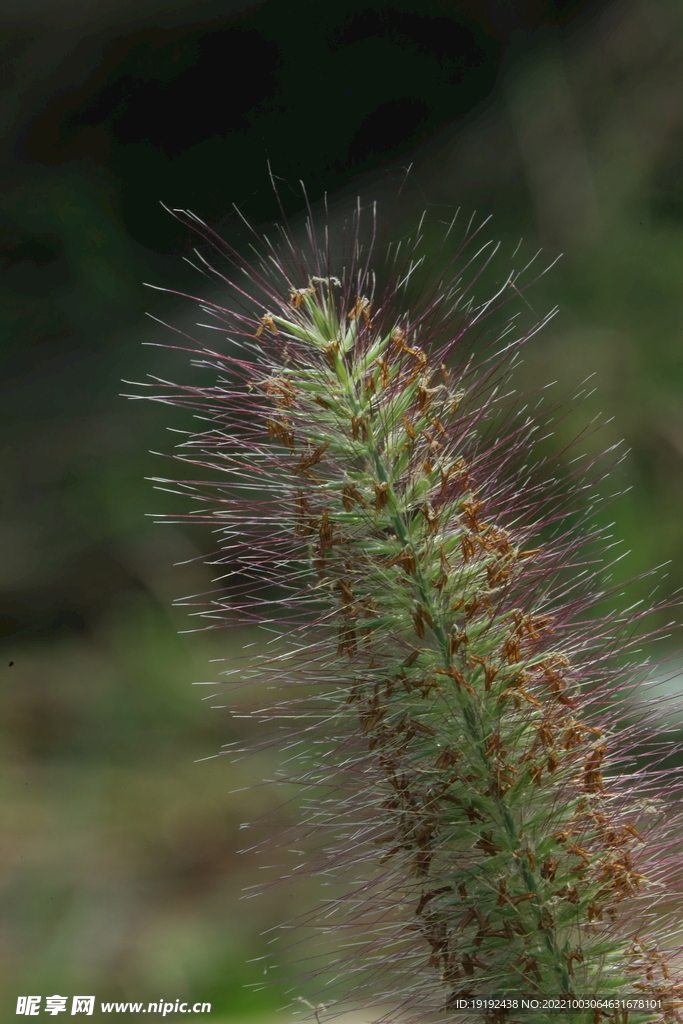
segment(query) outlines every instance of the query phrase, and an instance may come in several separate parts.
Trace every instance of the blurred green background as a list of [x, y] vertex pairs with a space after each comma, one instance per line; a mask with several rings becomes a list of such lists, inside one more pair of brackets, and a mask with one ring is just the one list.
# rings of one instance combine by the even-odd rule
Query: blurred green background
[[[269, 760], [234, 763], [211, 755], [245, 733], [193, 683], [216, 678], [210, 659], [227, 658], [259, 637], [250, 633], [179, 633], [191, 625], [172, 599], [209, 589], [210, 534], [176, 525], [155, 526], [147, 513], [179, 510], [178, 499], [154, 493], [143, 477], [171, 473], [154, 452], [171, 449], [167, 428], [189, 425], [179, 411], [117, 397], [147, 373], [189, 380], [183, 357], [140, 344], [169, 338], [143, 311], [187, 328], [195, 312], [141, 283], [207, 291], [182, 260], [191, 240], [158, 203], [190, 208], [241, 247], [247, 237], [230, 211], [235, 201], [256, 226], [268, 227], [278, 215], [266, 168], [270, 159], [288, 216], [301, 216], [301, 178], [314, 204], [328, 191], [333, 221], [345, 214], [357, 193], [377, 200], [402, 231], [423, 204], [437, 218], [448, 219], [455, 207], [494, 217], [486, 231], [503, 243], [498, 267], [502, 277], [521, 236], [526, 254], [543, 245], [542, 261], [562, 260], [526, 297], [541, 315], [558, 303], [561, 312], [531, 344], [518, 380], [528, 389], [556, 380], [566, 394], [591, 373], [597, 392], [560, 424], [551, 445], [563, 446], [598, 412], [610, 423], [586, 445], [595, 452], [623, 438], [630, 453], [605, 490], [631, 489], [608, 513], [630, 553], [617, 570], [624, 578], [668, 562], [661, 597], [683, 586], [683, 12], [675, 0], [605, 3], [457, 0], [202, 2], [34, 0], [33, 5], [0, 4], [2, 159], [0, 201], [2, 388], [0, 560], [2, 793], [0, 999], [10, 1019], [18, 994], [87, 993], [124, 1000], [183, 999], [213, 1002], [212, 1020], [268, 1020], [286, 1000], [279, 991], [254, 992], [243, 984], [262, 980], [263, 931], [292, 912], [292, 893], [240, 903], [240, 890], [258, 880], [257, 864], [239, 854], [239, 824], [277, 801], [268, 788], [243, 789], [270, 772]], [[392, 202], [396, 181], [411, 162], [415, 177], [402, 206]]]

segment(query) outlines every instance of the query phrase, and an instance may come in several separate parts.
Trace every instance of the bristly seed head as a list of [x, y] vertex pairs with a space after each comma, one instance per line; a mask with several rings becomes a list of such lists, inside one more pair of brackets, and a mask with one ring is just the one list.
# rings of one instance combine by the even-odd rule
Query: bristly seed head
[[[221, 559], [249, 582], [212, 603], [206, 615], [276, 625], [280, 640], [241, 674], [241, 682], [270, 675], [288, 695], [257, 715], [277, 719], [291, 782], [304, 786], [307, 801], [295, 834], [316, 839], [307, 867], [333, 886], [315, 922], [317, 940], [334, 933], [338, 998], [393, 1006], [385, 1021], [425, 1022], [437, 1010], [440, 1020], [465, 1020], [458, 1001], [472, 997], [612, 999], [625, 996], [663, 999], [662, 1009], [634, 1019], [680, 1020], [674, 1006], [683, 988], [657, 939], [673, 930], [666, 916], [680, 882], [680, 818], [672, 800], [679, 775], [636, 768], [631, 759], [657, 724], [655, 701], [635, 709], [628, 692], [638, 678], [614, 658], [636, 644], [629, 630], [644, 612], [603, 619], [586, 613], [604, 596], [600, 550], [599, 528], [572, 525], [587, 503], [585, 481], [533, 463], [535, 422], [502, 386], [529, 331], [516, 336], [494, 316], [520, 287], [514, 274], [494, 300], [479, 303], [457, 273], [477, 232], [465, 236], [450, 264], [411, 292], [421, 257], [419, 238], [401, 247], [362, 246], [362, 215], [358, 214], [338, 259], [309, 232], [310, 250], [301, 249], [287, 232], [262, 266], [250, 267], [190, 214], [178, 214], [247, 275], [234, 284], [235, 308], [207, 307], [228, 337], [223, 348], [201, 347], [202, 360], [219, 373], [219, 383], [163, 396], [196, 409], [212, 424], [183, 443], [177, 458], [212, 469], [215, 478], [186, 488], [214, 506], [198, 515], [224, 530]], [[328, 979], [329, 960], [298, 977]], [[485, 1009], [483, 1021], [497, 1024], [516, 1015]], [[334, 1003], [334, 985], [314, 1012], [324, 1016]], [[596, 1021], [594, 1010], [575, 1009], [569, 1020]], [[606, 1007], [603, 1019], [626, 1020], [621, 1011]]]

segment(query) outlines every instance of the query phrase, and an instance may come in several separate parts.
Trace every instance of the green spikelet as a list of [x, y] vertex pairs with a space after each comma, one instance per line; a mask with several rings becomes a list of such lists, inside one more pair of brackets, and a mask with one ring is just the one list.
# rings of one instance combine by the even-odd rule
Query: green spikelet
[[[218, 497], [218, 515], [230, 514], [247, 539], [225, 544], [235, 562], [254, 565], [253, 550], [259, 550], [264, 580], [284, 588], [280, 606], [296, 613], [281, 635], [288, 652], [266, 658], [254, 672], [273, 671], [323, 687], [325, 708], [316, 736], [337, 728], [343, 797], [322, 796], [308, 820], [326, 826], [358, 816], [358, 830], [326, 845], [326, 865], [373, 872], [371, 880], [337, 899], [340, 918], [358, 939], [339, 969], [352, 975], [387, 967], [378, 994], [403, 1009], [401, 1020], [424, 1021], [432, 1010], [443, 1020], [462, 1020], [460, 1001], [478, 997], [575, 1000], [666, 997], [666, 1007], [637, 1019], [669, 1019], [679, 986], [668, 978], [666, 958], [642, 930], [651, 896], [671, 890], [677, 825], [650, 800], [662, 778], [624, 773], [629, 753], [619, 729], [635, 734], [612, 659], [616, 646], [629, 647], [621, 623], [579, 616], [600, 597], [599, 568], [587, 571], [573, 528], [561, 531], [562, 517], [585, 502], [585, 485], [579, 482], [569, 495], [528, 467], [535, 426], [522, 410], [508, 415], [500, 438], [485, 431], [499, 406], [510, 359], [524, 339], [505, 343], [497, 357], [470, 358], [468, 340], [489, 308], [454, 301], [416, 313], [400, 307], [400, 287], [375, 297], [367, 273], [307, 277], [296, 286], [278, 263], [266, 304], [245, 316], [218, 312], [250, 357], [241, 361], [204, 349], [205, 357], [232, 373], [232, 382], [199, 395], [216, 426], [188, 442], [191, 462], [215, 466], [217, 444], [222, 466], [244, 480], [250, 473], [266, 496], [261, 508]], [[561, 1016], [570, 1021], [625, 1020], [619, 1003], [597, 1010], [579, 1002]], [[519, 1019], [511, 1012], [483, 1008], [486, 1022]], [[519, 1020], [547, 1020], [543, 1006]], [[553, 538], [537, 539], [546, 525], [556, 526]], [[446, 343], [430, 347], [429, 338], [440, 333]], [[321, 775], [329, 793], [329, 757]], [[295, 643], [297, 669], [288, 669]]]

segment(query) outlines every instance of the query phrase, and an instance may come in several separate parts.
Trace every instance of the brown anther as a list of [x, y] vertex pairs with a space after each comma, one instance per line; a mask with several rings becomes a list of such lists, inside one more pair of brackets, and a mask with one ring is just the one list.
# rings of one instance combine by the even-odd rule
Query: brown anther
[[[469, 621], [482, 609], [490, 613], [491, 610], [489, 602], [485, 595], [477, 595], [464, 606], [466, 621]], [[452, 610], [456, 610], [456, 606], [452, 605]]]
[[449, 577], [446, 573], [442, 573], [440, 577], [436, 577], [432, 578], [431, 582], [434, 587], [441, 593], [448, 582], [449, 581]]
[[541, 870], [541, 876], [549, 881], [553, 881], [555, 877], [556, 872], [560, 862], [555, 858], [549, 856], [544, 861]]
[[468, 635], [463, 631], [455, 634], [451, 633], [448, 633], [449, 647], [449, 654], [457, 653], [461, 645], [469, 643]]
[[334, 542], [333, 530], [329, 520], [329, 514], [327, 509], [322, 509], [321, 518], [318, 532], [319, 536], [320, 549], [321, 553], [333, 546]]
[[281, 420], [271, 419], [267, 419], [267, 426], [269, 435], [278, 439], [282, 443], [294, 451], [295, 445], [294, 435], [289, 428], [289, 422], [285, 416]]
[[475, 696], [476, 694], [473, 688], [467, 681], [462, 673], [455, 665], [451, 664], [448, 669], [442, 669], [438, 668], [434, 670], [435, 674], [448, 676], [454, 680], [458, 686], [463, 688], [472, 695]]
[[367, 324], [369, 322], [371, 305], [369, 300], [365, 297], [359, 297], [352, 308], [347, 315], [348, 319], [352, 321], [357, 320], [360, 316]]
[[448, 410], [450, 414], [454, 414], [458, 409], [460, 405], [465, 394], [464, 390], [463, 391], [456, 392], [450, 402]]
[[436, 730], [432, 727], [423, 722], [418, 721], [414, 719], [413, 724], [416, 730], [426, 735], [432, 736], [436, 735]]
[[427, 903], [435, 897], [451, 890], [451, 886], [447, 885], [440, 888], [422, 894], [415, 912], [416, 915], [420, 915]]
[[268, 397], [274, 400], [277, 405], [288, 408], [292, 406], [296, 391], [291, 383], [286, 379], [274, 377], [265, 379], [265, 390]]
[[583, 954], [580, 950], [576, 949], [570, 952], [569, 954], [565, 953], [564, 957], [567, 964], [568, 971], [571, 976], [574, 976], [573, 962], [581, 963], [585, 960]]
[[589, 922], [596, 920], [602, 920], [603, 916], [603, 911], [594, 897], [590, 902], [587, 908], [587, 918]]
[[495, 666], [485, 658], [478, 656], [471, 656], [470, 661], [473, 665], [479, 664], [484, 669], [485, 691], [489, 692], [494, 681], [500, 670], [500, 666]]
[[330, 367], [333, 371], [336, 370], [336, 358], [339, 351], [339, 341], [331, 341], [326, 343], [322, 347], [322, 351]]
[[536, 959], [529, 955], [524, 958], [526, 969], [526, 971], [532, 971], [538, 983], [542, 982], [542, 976], [538, 966]]
[[487, 579], [488, 585], [491, 590], [497, 589], [501, 585], [509, 578], [509, 568], [504, 564], [499, 561], [486, 566]]
[[470, 953], [464, 953], [461, 960], [463, 970], [466, 976], [470, 976], [474, 975], [474, 967], [484, 970], [488, 969], [489, 965], [478, 956], [478, 955]]
[[494, 551], [503, 558], [507, 559], [512, 557], [513, 553], [512, 547], [510, 543], [508, 531], [499, 528], [489, 523], [481, 529], [482, 535], [480, 541], [481, 545], [487, 550]]
[[514, 783], [517, 770], [498, 758], [494, 763], [491, 775], [491, 785], [488, 794], [498, 798], [504, 796]]
[[410, 440], [414, 440], [416, 435], [412, 422], [406, 417], [403, 417], [402, 421], [405, 430]]
[[569, 828], [569, 829], [562, 830], [551, 834], [551, 838], [556, 839], [560, 843], [566, 843], [571, 837], [574, 833], [573, 829]]
[[297, 516], [295, 528], [295, 533], [310, 536], [314, 531], [313, 527], [315, 522], [311, 514], [310, 506], [302, 491], [298, 491], [296, 500], [297, 510], [296, 514]]
[[515, 664], [521, 660], [521, 649], [519, 641], [515, 634], [510, 634], [504, 642], [501, 654], [503, 659], [509, 664]]
[[540, 923], [540, 927], [543, 929], [552, 929], [555, 923], [554, 919], [549, 911], [546, 907], [541, 908]]
[[449, 475], [453, 476], [458, 482], [464, 492], [471, 492], [472, 490], [470, 474], [468, 465], [464, 458], [461, 456], [454, 461], [449, 470]]
[[496, 752], [504, 753], [499, 733], [493, 732], [488, 738], [487, 744], [485, 751], [486, 756], [490, 756], [492, 753]]
[[516, 906], [523, 902], [525, 902], [536, 897], [537, 894], [534, 892], [529, 892], [515, 896], [511, 896], [508, 901], [514, 906]]
[[439, 496], [442, 499], [446, 497], [448, 485], [449, 475], [449, 470], [445, 470], [439, 465], [439, 470], [441, 481], [441, 486]]
[[542, 723], [536, 727], [538, 741], [545, 747], [552, 747], [554, 744], [554, 736], [550, 726], [546, 723]]
[[271, 314], [265, 314], [260, 318], [258, 330], [255, 333], [255, 337], [260, 337], [266, 329], [275, 335], [278, 335], [278, 328]]
[[603, 776], [599, 770], [606, 753], [606, 747], [601, 745], [594, 750], [588, 757], [585, 762], [583, 778], [584, 787], [587, 792], [604, 792]]
[[389, 484], [386, 482], [374, 482], [375, 500], [375, 510], [380, 510], [387, 505], [389, 500], [388, 493]]
[[351, 511], [353, 507], [353, 500], [366, 509], [368, 507], [368, 503], [358, 489], [353, 484], [346, 484], [342, 491], [342, 501], [346, 511]]
[[[522, 698], [528, 703], [536, 707], [543, 707], [542, 702], [537, 699], [525, 689], [521, 679], [505, 689], [498, 699], [498, 704], [509, 697], [516, 698]], [[516, 701], [516, 707], [521, 706]]]
[[397, 326], [391, 331], [391, 339], [397, 350], [401, 351], [405, 344], [405, 331], [401, 327]]
[[580, 899], [579, 894], [576, 888], [568, 884], [561, 889], [555, 891], [554, 895], [561, 897], [571, 903], [576, 904], [578, 903]]
[[414, 553], [407, 547], [402, 549], [399, 553], [383, 564], [387, 567], [391, 567], [397, 564], [401, 565], [405, 572], [415, 575], [416, 571], [416, 561]]
[[483, 503], [474, 498], [470, 498], [462, 502], [460, 507], [462, 515], [469, 530], [475, 533], [481, 532], [482, 524], [478, 516], [479, 510], [483, 507]]
[[350, 604], [353, 600], [354, 595], [348, 584], [343, 580], [337, 580], [337, 587], [340, 591], [342, 595], [343, 603]]
[[422, 616], [429, 626], [430, 628], [434, 629], [434, 621], [429, 611], [423, 606], [421, 606], [421, 612]]
[[476, 545], [473, 538], [469, 534], [464, 534], [461, 538], [461, 546], [463, 561], [467, 564], [474, 555], [476, 554]]
[[475, 843], [475, 847], [481, 848], [487, 855], [494, 856], [504, 848], [494, 843], [492, 839], [492, 832], [482, 832], [480, 839]]
[[427, 355], [422, 349], [415, 347], [410, 347], [404, 344], [403, 351], [414, 358], [418, 365], [420, 372], [427, 364]]
[[435, 763], [435, 767], [439, 769], [447, 768], [461, 760], [461, 756], [459, 752], [448, 745], [447, 747], [443, 749]]
[[364, 718], [362, 731], [364, 734], [369, 732], [376, 726], [386, 713], [386, 708], [378, 708], [366, 717], [362, 716]]
[[465, 807], [465, 811], [471, 823], [480, 822], [484, 822], [485, 820], [484, 816], [479, 813], [473, 803], [471, 803]]
[[526, 636], [532, 640], [536, 640], [543, 632], [552, 632], [550, 627], [554, 621], [554, 616], [550, 615], [526, 615], [520, 612], [514, 612], [513, 616], [516, 626], [516, 631], [522, 636]]
[[428, 502], [419, 509], [427, 521], [427, 536], [434, 535], [438, 531], [440, 523], [440, 517], [431, 504]]
[[291, 308], [299, 309], [303, 303], [304, 299], [309, 295], [314, 294], [315, 290], [314, 288], [309, 286], [308, 288], [291, 289], [290, 294], [290, 298], [289, 303]]
[[351, 416], [352, 437], [355, 441], [360, 438], [365, 441], [368, 437], [367, 428], [365, 417], [359, 416]]
[[421, 434], [428, 442], [431, 450], [439, 449], [443, 447], [434, 437], [428, 430], [424, 429], [421, 432]]
[[569, 750], [579, 745], [583, 740], [584, 734], [601, 736], [605, 733], [603, 730], [592, 728], [575, 721], [570, 721], [563, 735], [561, 744], [563, 748]]
[[294, 472], [306, 473], [309, 468], [321, 461], [325, 452], [329, 446], [330, 442], [326, 441], [311, 452], [304, 454], [294, 468]]
[[420, 384], [417, 389], [418, 406], [421, 412], [426, 411], [431, 403], [431, 397], [430, 392], [434, 390]]
[[388, 361], [385, 359], [378, 359], [374, 362], [379, 368], [380, 371], [379, 382], [382, 388], [386, 387], [390, 379], [390, 369]]
[[590, 852], [574, 843], [570, 843], [567, 847], [567, 854], [573, 856], [580, 858], [582, 861], [582, 867], [587, 867], [590, 863], [591, 856]]

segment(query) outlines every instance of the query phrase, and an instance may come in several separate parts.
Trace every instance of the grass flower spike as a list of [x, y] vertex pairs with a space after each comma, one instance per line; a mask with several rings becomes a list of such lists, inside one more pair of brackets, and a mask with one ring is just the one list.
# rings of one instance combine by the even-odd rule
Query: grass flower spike
[[[329, 884], [330, 893], [307, 924], [320, 942], [335, 936], [334, 980], [316, 989], [315, 941], [296, 984], [323, 1021], [334, 1016], [334, 997], [393, 1007], [384, 1021], [547, 1020], [543, 999], [664, 1000], [635, 1020], [678, 1020], [673, 923], [680, 880], [681, 821], [673, 801], [678, 772], [658, 767], [673, 749], [662, 738], [661, 701], [643, 702], [638, 672], [622, 658], [641, 643], [632, 628], [646, 615], [639, 605], [600, 619], [593, 609], [606, 596], [605, 538], [593, 519], [597, 498], [592, 483], [558, 458], [538, 454], [539, 424], [508, 384], [511, 369], [529, 333], [500, 311], [520, 294], [521, 276], [511, 273], [486, 303], [474, 294], [496, 251], [474, 243], [478, 232], [445, 231], [443, 256], [424, 262], [420, 234], [393, 245], [361, 242], [365, 215], [359, 213], [337, 242], [318, 243], [311, 220], [305, 248], [288, 233], [251, 267], [191, 214], [178, 214], [241, 273], [224, 276], [203, 257], [202, 269], [232, 289], [228, 308], [203, 303], [221, 342], [194, 347], [199, 364], [216, 372], [209, 386], [165, 388], [156, 398], [196, 409], [205, 423], [178, 448], [176, 458], [211, 471], [208, 479], [174, 486], [202, 502], [188, 517], [212, 522], [221, 536], [221, 589], [206, 602], [209, 624], [266, 622], [276, 639], [237, 675], [239, 683], [269, 678], [278, 696], [253, 716], [278, 722], [284, 781], [303, 786], [301, 821], [281, 842], [306, 847], [306, 869]], [[627, 1020], [619, 1004], [575, 1003], [560, 1016], [567, 1021]], [[475, 997], [537, 1000], [522, 1014], [500, 1003], [462, 1013], [463, 1000]]]

